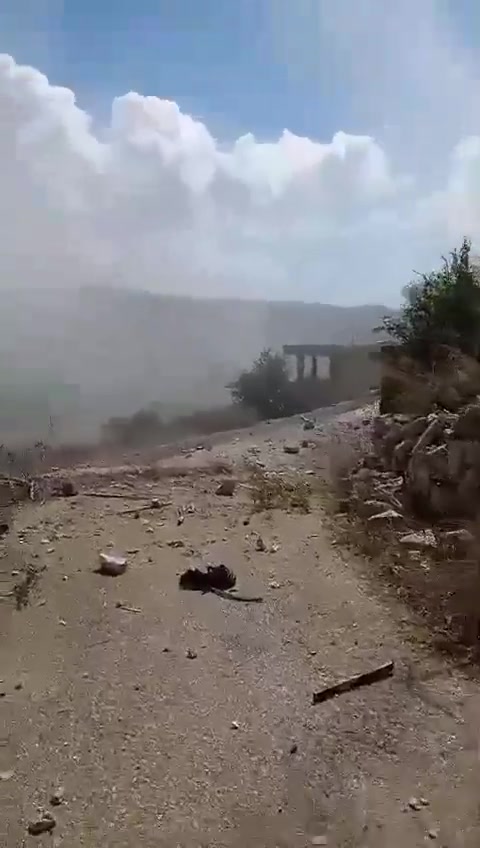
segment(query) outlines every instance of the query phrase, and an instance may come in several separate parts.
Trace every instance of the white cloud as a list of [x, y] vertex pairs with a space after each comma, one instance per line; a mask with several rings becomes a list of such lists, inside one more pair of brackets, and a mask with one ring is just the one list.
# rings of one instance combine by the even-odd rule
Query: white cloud
[[464, 233], [480, 236], [480, 136], [459, 138], [437, 184], [425, 187], [417, 170], [394, 165], [384, 144], [371, 137], [339, 132], [327, 143], [299, 137], [286, 130], [276, 142], [259, 143], [252, 134], [240, 138], [228, 149], [217, 143], [204, 124], [181, 112], [175, 103], [133, 93], [114, 99], [110, 125], [96, 134], [89, 116], [77, 107], [72, 91], [52, 86], [39, 71], [17, 65], [11, 57], [0, 56], [0, 284], [5, 285], [108, 283], [202, 295], [231, 295], [353, 302], [394, 301], [413, 268], [433, 261]]

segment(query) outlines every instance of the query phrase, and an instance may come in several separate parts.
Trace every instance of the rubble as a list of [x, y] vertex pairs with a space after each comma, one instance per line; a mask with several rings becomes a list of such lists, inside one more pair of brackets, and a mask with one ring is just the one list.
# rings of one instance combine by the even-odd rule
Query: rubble
[[[356, 484], [369, 483], [369, 499], [379, 500], [389, 508], [406, 510], [431, 519], [448, 518], [475, 518], [478, 510], [480, 490], [480, 403], [473, 403], [456, 412], [442, 410], [419, 416], [410, 416], [394, 414], [381, 415], [375, 419], [373, 429], [374, 455], [365, 458], [362, 469], [357, 469]], [[397, 489], [398, 504], [392, 503], [392, 474], [401, 480]], [[389, 490], [390, 495], [376, 496], [385, 485]]]

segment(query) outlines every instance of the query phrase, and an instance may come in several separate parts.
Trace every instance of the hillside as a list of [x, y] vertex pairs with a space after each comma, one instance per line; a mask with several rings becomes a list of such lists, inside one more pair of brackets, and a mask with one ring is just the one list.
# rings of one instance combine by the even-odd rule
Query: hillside
[[188, 298], [104, 288], [86, 288], [79, 290], [3, 291], [0, 319], [0, 388], [3, 398], [0, 421], [2, 441], [14, 436], [46, 438], [49, 416], [53, 416], [59, 438], [94, 438], [98, 425], [111, 415], [132, 412], [155, 401], [169, 414], [222, 403], [229, 398], [224, 386], [265, 347], [281, 348], [284, 343], [308, 342], [361, 343], [372, 339], [372, 329], [387, 310], [381, 306], [341, 307], [317, 304]]

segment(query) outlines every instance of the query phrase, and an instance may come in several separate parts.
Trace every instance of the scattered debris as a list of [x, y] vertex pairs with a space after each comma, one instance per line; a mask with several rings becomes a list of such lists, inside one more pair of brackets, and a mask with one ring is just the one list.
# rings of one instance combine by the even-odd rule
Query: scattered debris
[[184, 548], [186, 543], [182, 540], [171, 540], [167, 542], [167, 546], [175, 549], [180, 548]]
[[29, 822], [27, 830], [29, 834], [35, 836], [52, 831], [56, 825], [56, 821], [52, 814], [48, 812], [43, 812], [40, 817]]
[[212, 593], [231, 600], [245, 602], [262, 602], [263, 598], [258, 596], [254, 597], [246, 596], [235, 594], [228, 590], [234, 589], [236, 582], [236, 577], [233, 571], [222, 564], [215, 566], [207, 566], [206, 572], [196, 568], [190, 568], [182, 573], [179, 579], [179, 586], [181, 590], [198, 591], [205, 593]]
[[289, 444], [285, 444], [283, 448], [284, 453], [291, 455], [299, 454], [301, 448], [297, 445]]
[[390, 661], [373, 670], [359, 675], [354, 676], [337, 684], [327, 687], [313, 695], [313, 704], [319, 704], [346, 692], [384, 680], [392, 676], [394, 669], [394, 662]]
[[101, 574], [105, 576], [110, 576], [115, 577], [123, 575], [125, 573], [127, 566], [127, 560], [124, 558], [119, 556], [103, 553], [99, 554], [100, 565], [95, 569], [95, 573]]
[[236, 481], [231, 478], [227, 478], [220, 483], [216, 490], [216, 494], [220, 496], [226, 496], [230, 497], [233, 495], [236, 488]]
[[197, 657], [198, 656], [196, 651], [190, 648], [186, 650], [186, 657], [189, 659], [196, 659]]

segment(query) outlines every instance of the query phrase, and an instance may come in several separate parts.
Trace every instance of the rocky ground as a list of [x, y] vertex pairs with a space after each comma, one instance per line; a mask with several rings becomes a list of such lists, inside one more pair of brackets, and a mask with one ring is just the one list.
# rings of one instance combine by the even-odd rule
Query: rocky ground
[[[0, 750], [1, 834], [7, 848], [35, 845], [167, 848], [305, 848], [312, 845], [404, 848], [429, 844], [467, 848], [479, 845], [479, 686], [419, 646], [417, 626], [401, 603], [375, 591], [365, 563], [335, 546], [320, 494], [313, 494], [308, 515], [295, 507], [252, 514], [252, 477], [242, 462], [246, 454], [262, 470], [279, 470], [288, 479], [316, 480], [313, 470], [329, 464], [324, 450], [333, 433], [338, 445], [346, 442], [367, 414], [361, 410], [338, 418], [330, 411], [318, 414], [319, 428], [305, 431], [296, 419], [215, 440], [215, 447], [162, 458], [152, 475], [126, 468], [103, 476], [84, 469], [76, 477], [79, 495], [21, 507], [12, 532], [1, 541], [5, 591], [16, 582], [18, 592], [0, 606], [0, 710], [3, 731]], [[225, 562], [237, 575], [239, 593], [263, 596], [263, 603], [242, 603], [214, 595], [179, 591], [178, 576], [187, 566]], [[324, 687], [392, 660], [395, 664], [393, 677], [313, 706], [313, 694]], [[101, 552], [125, 556], [128, 568], [116, 578], [95, 573]], [[231, 496], [216, 493], [231, 464], [237, 484]], [[23, 595], [18, 590], [27, 569], [32, 577]], [[168, 506], [151, 508], [152, 498]], [[14, 600], [28, 604], [16, 612]]]

